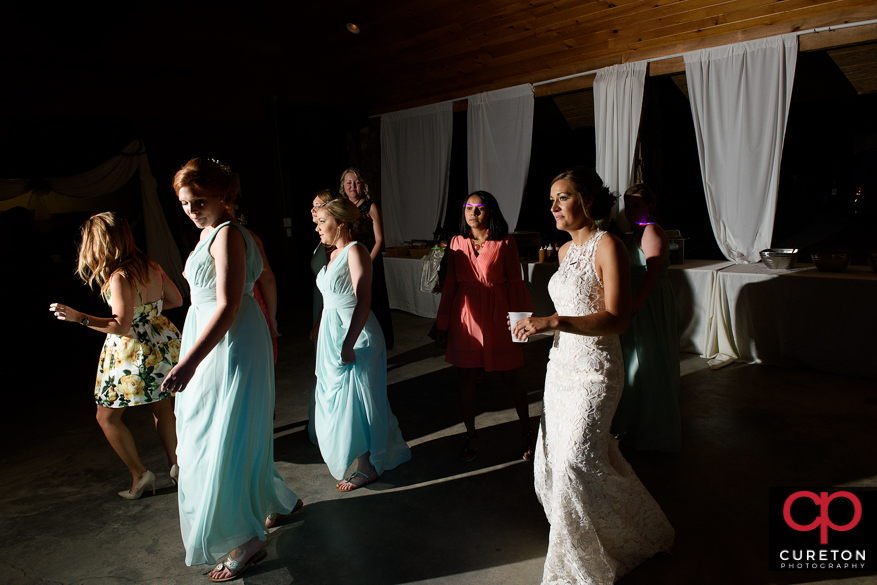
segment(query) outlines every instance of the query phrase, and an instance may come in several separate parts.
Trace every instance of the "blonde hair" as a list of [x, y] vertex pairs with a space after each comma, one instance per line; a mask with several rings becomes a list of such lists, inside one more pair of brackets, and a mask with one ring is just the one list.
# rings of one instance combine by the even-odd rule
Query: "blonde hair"
[[322, 209], [337, 222], [341, 223], [344, 222], [349, 230], [360, 217], [359, 208], [345, 197], [338, 197], [325, 203]]
[[108, 294], [110, 279], [117, 273], [131, 280], [145, 284], [149, 282], [149, 266], [158, 266], [137, 248], [131, 228], [123, 215], [113, 212], [98, 213], [87, 220], [81, 228], [77, 270], [76, 274], [94, 290], [95, 283], [100, 286], [100, 292], [105, 298]]
[[344, 185], [346, 174], [353, 174], [363, 185], [364, 189], [363, 191], [365, 199], [370, 199], [370, 192], [368, 183], [360, 172], [354, 167], [350, 167], [341, 174], [340, 181], [339, 192], [342, 196], [346, 196]]

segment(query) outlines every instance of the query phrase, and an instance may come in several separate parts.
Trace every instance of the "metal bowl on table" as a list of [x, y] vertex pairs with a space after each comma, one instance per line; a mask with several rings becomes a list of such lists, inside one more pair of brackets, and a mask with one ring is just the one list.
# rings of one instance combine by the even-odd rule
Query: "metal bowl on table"
[[770, 248], [759, 252], [762, 261], [767, 268], [772, 269], [789, 269], [794, 268], [797, 258], [798, 249]]
[[851, 251], [835, 250], [837, 251], [830, 251], [816, 252], [811, 254], [812, 261], [818, 270], [828, 272], [841, 272], [845, 270], [849, 264], [851, 257]]

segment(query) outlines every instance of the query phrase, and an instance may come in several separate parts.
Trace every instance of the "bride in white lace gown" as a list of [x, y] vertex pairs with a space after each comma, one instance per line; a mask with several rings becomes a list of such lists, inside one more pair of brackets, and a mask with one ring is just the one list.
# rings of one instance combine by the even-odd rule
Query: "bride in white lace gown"
[[606, 216], [615, 201], [594, 171], [577, 168], [557, 176], [551, 186], [552, 211], [558, 228], [569, 232], [573, 239], [559, 250], [560, 267], [549, 283], [549, 292], [557, 310], [553, 316], [519, 321], [513, 331], [521, 340], [535, 333], [555, 332], [545, 383], [542, 417], [535, 456], [535, 488], [550, 523], [549, 546], [543, 573], [543, 585], [610, 584], [658, 552], [667, 551], [673, 546], [674, 531], [664, 514], [619, 451], [616, 439], [610, 433], [610, 427], [624, 384], [624, 368], [618, 334], [625, 330], [630, 312], [628, 257], [623, 244], [614, 236], [596, 228], [595, 220]]

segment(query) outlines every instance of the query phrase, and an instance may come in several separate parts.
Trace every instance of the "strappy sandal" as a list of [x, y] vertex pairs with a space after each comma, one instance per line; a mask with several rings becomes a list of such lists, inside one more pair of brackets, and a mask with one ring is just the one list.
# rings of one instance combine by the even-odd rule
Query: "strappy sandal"
[[535, 453], [535, 449], [536, 437], [532, 430], [527, 433], [522, 435], [524, 444], [523, 449], [523, 454], [522, 459], [525, 461], [533, 461]]
[[266, 528], [272, 528], [281, 524], [287, 520], [296, 512], [303, 507], [303, 500], [298, 499], [293, 509], [288, 514], [272, 513], [266, 517]]
[[467, 433], [463, 449], [460, 454], [461, 458], [464, 462], [470, 462], [474, 460], [478, 451], [478, 447], [472, 448], [469, 446], [469, 442], [473, 440], [477, 440], [477, 435], [473, 436], [469, 436]]
[[208, 577], [210, 582], [226, 582], [234, 580], [238, 578], [249, 568], [264, 560], [267, 556], [267, 552], [263, 548], [251, 556], [246, 562], [242, 562], [235, 560], [229, 556], [226, 560], [219, 564], [206, 574], [217, 572], [226, 569], [232, 573], [230, 577], [220, 578]]
[[[370, 476], [358, 470], [356, 470], [346, 479], [336, 485], [334, 490], [341, 492], [349, 492], [365, 486], [375, 481], [378, 477], [376, 470], [373, 476]], [[357, 485], [353, 484], [352, 481], [356, 476], [360, 476], [364, 477], [366, 481], [364, 483]], [[342, 483], [346, 483], [352, 486], [350, 489], [341, 489], [339, 487]]]

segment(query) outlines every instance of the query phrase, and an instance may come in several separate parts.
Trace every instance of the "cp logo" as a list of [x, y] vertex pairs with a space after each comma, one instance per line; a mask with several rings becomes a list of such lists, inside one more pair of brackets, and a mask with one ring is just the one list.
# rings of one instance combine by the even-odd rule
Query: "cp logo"
[[[798, 491], [789, 496], [784, 503], [783, 516], [787, 525], [797, 531], [810, 531], [818, 527], [820, 528], [820, 544], [827, 545], [827, 535], [829, 527], [837, 531], [849, 531], [859, 523], [862, 515], [862, 508], [861, 503], [855, 495], [846, 491], [835, 492], [829, 496], [827, 492], [820, 492], [819, 496], [812, 492], [806, 491]], [[791, 514], [791, 506], [798, 498], [809, 498], [818, 506], [820, 511], [819, 515], [812, 523], [805, 525], [800, 525], [793, 520]], [[854, 510], [853, 518], [847, 525], [839, 526], [830, 521], [829, 514], [829, 505], [835, 498], [845, 498], [852, 503]]]

